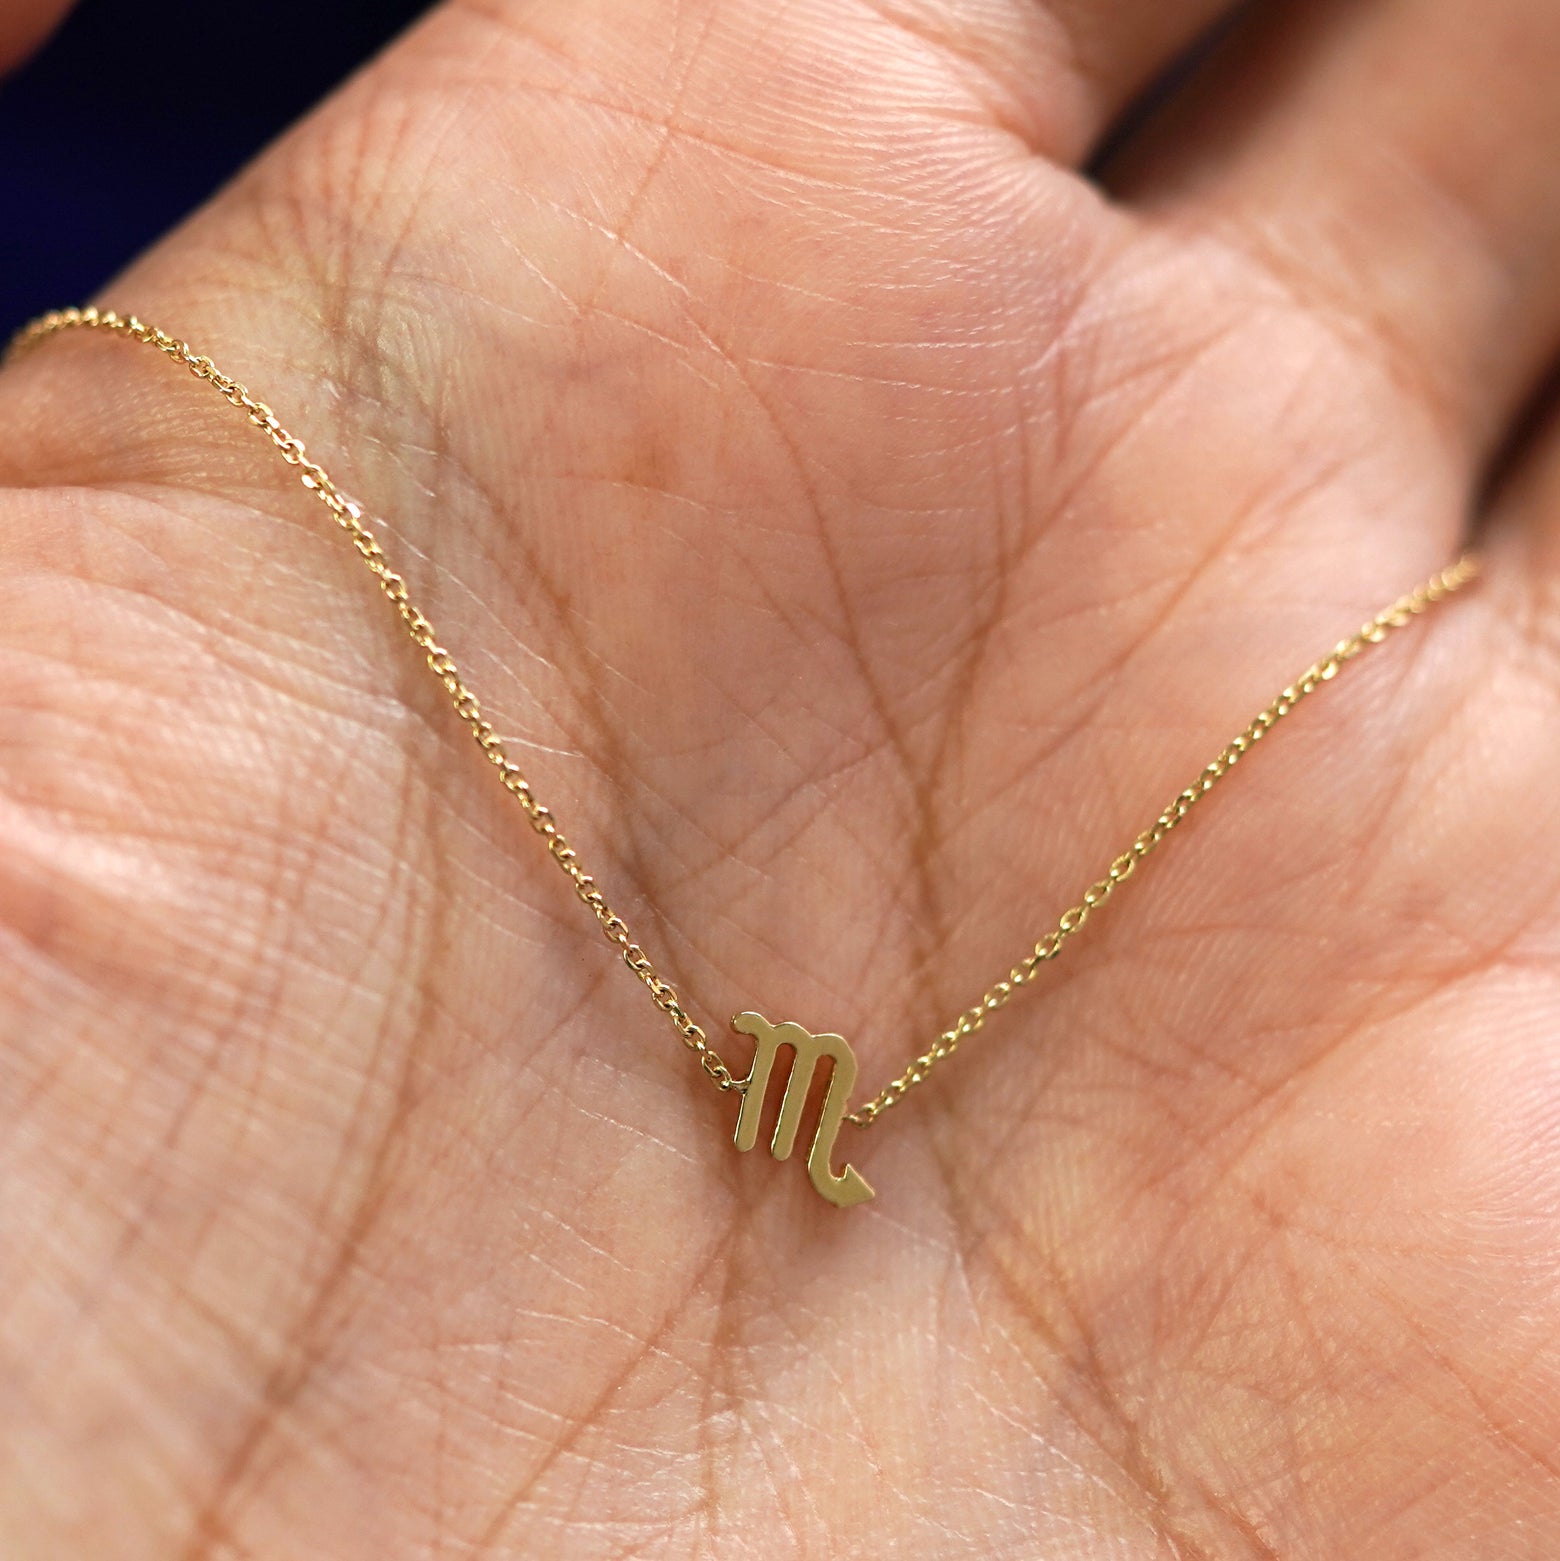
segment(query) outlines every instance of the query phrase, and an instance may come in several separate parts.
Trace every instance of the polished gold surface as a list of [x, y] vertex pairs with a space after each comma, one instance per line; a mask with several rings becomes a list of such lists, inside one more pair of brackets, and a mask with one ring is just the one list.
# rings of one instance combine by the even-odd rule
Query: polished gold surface
[[774, 1158], [785, 1161], [792, 1153], [804, 1106], [819, 1063], [827, 1059], [832, 1068], [806, 1161], [809, 1178], [820, 1195], [837, 1206], [848, 1207], [873, 1198], [873, 1188], [848, 1164], [837, 1176], [830, 1167], [832, 1151], [857, 1074], [857, 1062], [847, 1042], [836, 1033], [815, 1034], [792, 1022], [774, 1025], [756, 1013], [746, 1012], [733, 1017], [732, 1028], [755, 1039], [755, 1055], [749, 1075], [741, 1084], [743, 1096], [735, 1132], [737, 1150], [748, 1151], [755, 1145], [773, 1068], [782, 1047], [794, 1053], [770, 1147]]
[[797, 1024], [771, 1025], [756, 1014], [737, 1015], [734, 1028], [756, 1039], [755, 1059], [746, 1079], [736, 1077], [610, 904], [486, 718], [449, 652], [438, 643], [432, 625], [412, 601], [403, 577], [393, 570], [360, 505], [345, 495], [266, 405], [186, 343], [133, 317], [87, 307], [45, 314], [18, 333], [11, 350], [16, 353], [62, 332], [92, 329], [150, 345], [212, 387], [264, 435], [346, 533], [503, 785], [514, 797], [606, 937], [719, 1089], [743, 1093], [735, 1140], [740, 1150], [755, 1144], [764, 1095], [779, 1047], [796, 1051], [771, 1149], [782, 1160], [792, 1151], [810, 1081], [819, 1060], [829, 1059], [833, 1071], [806, 1162], [814, 1186], [830, 1201], [845, 1207], [874, 1196], [868, 1185], [848, 1164], [837, 1177], [828, 1162], [842, 1120], [864, 1128], [921, 1082], [1037, 974], [1197, 804], [1273, 727], [1358, 655], [1471, 581], [1479, 571], [1475, 558], [1464, 557], [1376, 615], [1304, 672], [1253, 719], [1155, 819], [1013, 967], [871, 1099], [848, 1112], [845, 1105], [857, 1071], [853, 1052], [839, 1036], [810, 1033]]

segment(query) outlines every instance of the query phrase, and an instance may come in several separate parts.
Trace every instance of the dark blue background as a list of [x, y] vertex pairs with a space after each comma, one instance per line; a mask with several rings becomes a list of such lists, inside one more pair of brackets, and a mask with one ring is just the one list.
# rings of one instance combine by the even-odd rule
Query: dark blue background
[[248, 158], [427, 6], [428, 0], [380, 0], [352, 5], [329, 0], [85, 0], [40, 56], [0, 87], [0, 340], [37, 311], [83, 300], [135, 254], [206, 197]]

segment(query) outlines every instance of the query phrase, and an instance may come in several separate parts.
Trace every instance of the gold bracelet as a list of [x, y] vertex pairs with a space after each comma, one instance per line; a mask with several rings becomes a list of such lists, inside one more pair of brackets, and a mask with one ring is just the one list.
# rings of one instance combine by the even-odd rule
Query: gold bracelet
[[813, 1075], [825, 1058], [833, 1065], [806, 1159], [811, 1184], [837, 1207], [863, 1203], [875, 1195], [866, 1180], [848, 1163], [838, 1174], [830, 1168], [836, 1136], [844, 1121], [864, 1129], [930, 1075], [1049, 962], [1150, 854], [1263, 736], [1351, 660], [1476, 578], [1479, 563], [1469, 554], [1380, 612], [1313, 664], [1254, 717], [1153, 820], [1021, 959], [872, 1098], [848, 1110], [858, 1068], [851, 1046], [838, 1034], [810, 1032], [797, 1023], [774, 1024], [753, 1011], [736, 1015], [732, 1028], [755, 1041], [754, 1059], [745, 1077], [736, 1077], [614, 909], [504, 746], [427, 617], [414, 605], [404, 578], [391, 567], [361, 505], [345, 495], [267, 406], [186, 343], [133, 317], [87, 307], [49, 313], [23, 328], [10, 345], [13, 354], [68, 330], [103, 331], [151, 346], [214, 388], [264, 434], [346, 533], [482, 751], [600, 927], [719, 1090], [742, 1095], [734, 1140], [739, 1151], [755, 1147], [770, 1078], [782, 1046], [795, 1049], [770, 1147], [777, 1160], [791, 1156]]

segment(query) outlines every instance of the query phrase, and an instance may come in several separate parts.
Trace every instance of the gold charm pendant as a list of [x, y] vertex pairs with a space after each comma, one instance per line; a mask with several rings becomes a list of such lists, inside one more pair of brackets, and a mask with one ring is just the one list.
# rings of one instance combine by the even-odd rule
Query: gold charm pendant
[[808, 1175], [816, 1192], [838, 1207], [849, 1207], [872, 1199], [875, 1191], [855, 1169], [847, 1164], [837, 1176], [829, 1167], [833, 1149], [858, 1072], [851, 1046], [838, 1034], [813, 1034], [797, 1023], [774, 1025], [756, 1013], [745, 1012], [733, 1017], [732, 1028], [755, 1039], [756, 1049], [750, 1073], [741, 1084], [742, 1102], [735, 1133], [735, 1145], [740, 1152], [755, 1147], [771, 1075], [780, 1047], [790, 1047], [794, 1055], [786, 1081], [781, 1108], [770, 1147], [777, 1161], [791, 1157], [806, 1099], [819, 1062], [827, 1057], [832, 1062], [832, 1071], [807, 1157]]

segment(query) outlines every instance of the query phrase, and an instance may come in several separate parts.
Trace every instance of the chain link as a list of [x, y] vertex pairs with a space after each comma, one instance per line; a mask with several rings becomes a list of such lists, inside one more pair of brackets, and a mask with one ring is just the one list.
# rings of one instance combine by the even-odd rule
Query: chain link
[[1474, 579], [1478, 572], [1478, 561], [1470, 553], [1376, 615], [1288, 686], [1246, 726], [1111, 864], [1108, 869], [1009, 972], [991, 987], [880, 1093], [854, 1110], [847, 1119], [863, 1128], [925, 1080], [936, 1065], [952, 1054], [1039, 972], [1133, 874], [1141, 862], [1187, 817], [1194, 807], [1280, 721], [1370, 645], [1374, 645]]
[[286, 430], [268, 406], [185, 342], [132, 316], [87, 308], [58, 311], [41, 317], [19, 333], [10, 349], [15, 354], [47, 337], [72, 329], [100, 330], [150, 345], [215, 389], [265, 435], [287, 464], [296, 468], [303, 485], [323, 503], [350, 540], [448, 696], [451, 705], [547, 847], [552, 858], [571, 881], [578, 898], [591, 910], [602, 932], [669, 1019], [704, 1070], [723, 1092], [741, 1083], [713, 1049], [703, 1028], [689, 1015], [674, 987], [661, 976], [579, 857], [485, 715], [477, 697], [466, 684], [455, 660], [437, 639], [432, 623], [412, 601], [405, 579], [393, 569], [360, 504], [341, 491], [323, 468], [308, 456], [304, 443]]
[[[392, 568], [361, 505], [343, 493], [267, 406], [187, 343], [134, 317], [92, 307], [47, 313], [21, 330], [10, 345], [13, 355], [51, 336], [79, 328], [106, 332], [149, 345], [209, 384], [263, 433], [346, 534], [487, 759], [608, 939], [721, 1091], [740, 1090], [743, 1083], [712, 1048], [706, 1031], [689, 1015], [673, 985], [664, 979], [609, 902], [487, 719], [450, 653], [438, 642], [431, 623], [412, 601], [404, 578]], [[1219, 782], [1280, 721], [1357, 656], [1473, 580], [1479, 571], [1476, 558], [1469, 554], [1376, 615], [1288, 686], [1250, 722], [1110, 865], [1108, 869], [1007, 974], [991, 986], [893, 1080], [844, 1119], [864, 1128], [902, 1099], [1026, 986]]]

